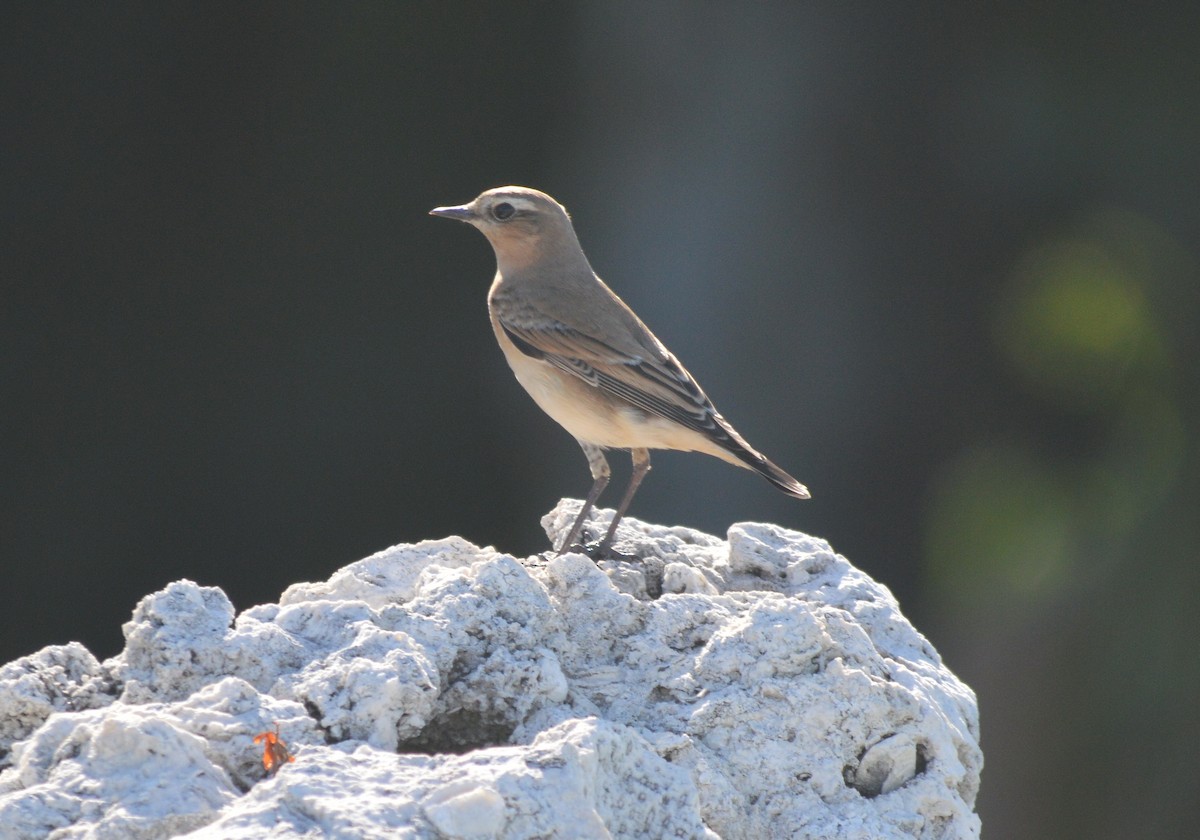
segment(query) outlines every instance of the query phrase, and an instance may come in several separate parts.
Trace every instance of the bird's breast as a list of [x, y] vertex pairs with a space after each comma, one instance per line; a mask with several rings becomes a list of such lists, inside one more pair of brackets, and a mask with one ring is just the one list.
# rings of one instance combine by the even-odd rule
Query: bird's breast
[[576, 377], [564, 372], [547, 362], [527, 355], [517, 348], [499, 324], [493, 319], [495, 334], [508, 363], [518, 381], [542, 410], [577, 439], [606, 447], [625, 447], [633, 445], [623, 440], [620, 423], [610, 402], [597, 390]]

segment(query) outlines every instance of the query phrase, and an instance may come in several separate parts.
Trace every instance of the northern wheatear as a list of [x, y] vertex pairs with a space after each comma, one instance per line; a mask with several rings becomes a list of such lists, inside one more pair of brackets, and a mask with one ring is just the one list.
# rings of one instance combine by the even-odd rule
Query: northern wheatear
[[560, 553], [576, 546], [586, 518], [612, 476], [603, 449], [630, 449], [633, 466], [630, 482], [602, 541], [587, 552], [599, 557], [609, 545], [638, 487], [650, 467], [649, 449], [698, 451], [759, 473], [783, 492], [804, 500], [811, 496], [805, 487], [749, 445], [717, 410], [690, 374], [616, 294], [595, 274], [582, 250], [566, 209], [547, 194], [529, 188], [510, 186], [488, 190], [466, 205], [434, 208], [430, 214], [469, 222], [486, 236], [495, 251], [497, 270], [488, 298], [492, 326], [501, 348], [517, 379], [542, 409], [576, 438], [587, 458], [594, 482], [568, 535], [557, 549]]

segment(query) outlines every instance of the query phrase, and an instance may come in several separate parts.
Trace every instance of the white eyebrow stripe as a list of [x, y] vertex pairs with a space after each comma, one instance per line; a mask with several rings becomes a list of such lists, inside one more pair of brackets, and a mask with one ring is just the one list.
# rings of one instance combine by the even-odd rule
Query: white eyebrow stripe
[[533, 210], [537, 207], [536, 203], [524, 197], [498, 195], [494, 204], [497, 204], [506, 202], [512, 205], [516, 210]]

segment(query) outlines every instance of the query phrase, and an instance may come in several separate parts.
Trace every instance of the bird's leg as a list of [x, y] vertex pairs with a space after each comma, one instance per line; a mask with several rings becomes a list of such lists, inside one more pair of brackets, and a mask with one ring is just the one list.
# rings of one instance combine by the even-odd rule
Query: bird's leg
[[580, 441], [580, 445], [587, 459], [594, 482], [569, 533], [556, 552], [561, 554], [577, 545], [583, 526], [595, 503], [610, 481], [611, 470], [601, 448], [592, 444]]
[[617, 510], [604, 537], [596, 548], [596, 555], [602, 555], [607, 550], [615, 534], [619, 522], [624, 515], [644, 477], [651, 467], [648, 448], [633, 448], [631, 452], [633, 468], [629, 484]]

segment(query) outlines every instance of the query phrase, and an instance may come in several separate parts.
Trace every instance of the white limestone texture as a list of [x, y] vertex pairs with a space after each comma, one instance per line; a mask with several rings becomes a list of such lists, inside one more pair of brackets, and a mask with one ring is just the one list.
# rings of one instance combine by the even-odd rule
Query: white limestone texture
[[[0, 668], [0, 840], [35, 838], [609, 838], [976, 838], [981, 826], [973, 810], [982, 765], [976, 699], [903, 616], [893, 596], [818, 539], [767, 524], [734, 524], [724, 540], [682, 527], [662, 527], [625, 519], [616, 548], [637, 559], [596, 563], [579, 553], [519, 559], [454, 537], [388, 549], [339, 570], [327, 582], [295, 584], [278, 601], [237, 614], [222, 590], [181, 580], [141, 600], [126, 626], [124, 652], [102, 664], [79, 644], [50, 647]], [[268, 773], [254, 735], [275, 728], [295, 759]], [[580, 504], [566, 499], [542, 521], [553, 544], [562, 538]], [[602, 534], [612, 511], [598, 511], [591, 530]]]

